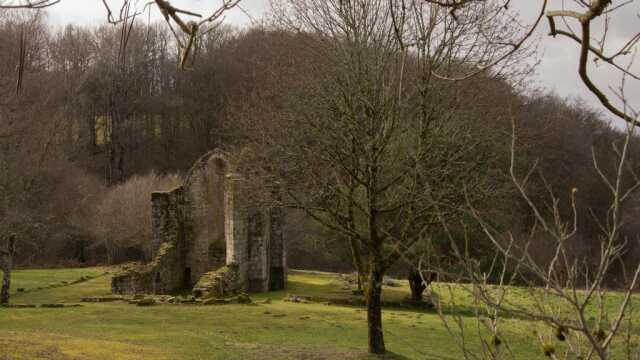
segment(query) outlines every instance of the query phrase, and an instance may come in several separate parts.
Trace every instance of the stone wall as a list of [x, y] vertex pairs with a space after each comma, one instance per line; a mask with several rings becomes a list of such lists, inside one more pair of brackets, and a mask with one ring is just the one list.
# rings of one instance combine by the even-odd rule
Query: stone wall
[[120, 294], [134, 294], [138, 293], [165, 294], [181, 288], [185, 285], [184, 240], [184, 190], [181, 186], [169, 192], [157, 192], [151, 194], [152, 209], [153, 259], [150, 263], [128, 268], [113, 277], [112, 284], [112, 292]]
[[128, 268], [115, 275], [112, 279], [112, 292], [119, 294], [165, 294], [170, 293], [182, 287], [183, 279], [182, 273], [176, 270], [182, 269], [181, 264], [182, 263], [180, 254], [175, 245], [171, 243], [163, 243], [158, 251], [158, 254], [151, 263]]
[[185, 287], [194, 287], [196, 293], [217, 293], [225, 295], [234, 291], [260, 292], [283, 289], [286, 282], [286, 245], [283, 232], [284, 215], [282, 210], [250, 207], [243, 191], [244, 181], [241, 176], [234, 173], [224, 154], [214, 151], [203, 156], [196, 162], [187, 176], [184, 185], [169, 192], [152, 193], [153, 259], [151, 263], [127, 269], [113, 278], [112, 288], [115, 293], [147, 293], [166, 294]]

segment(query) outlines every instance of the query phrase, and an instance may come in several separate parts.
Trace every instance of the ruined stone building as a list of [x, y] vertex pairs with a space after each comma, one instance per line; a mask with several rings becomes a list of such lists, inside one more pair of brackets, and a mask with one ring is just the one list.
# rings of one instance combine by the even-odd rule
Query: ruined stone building
[[225, 296], [242, 291], [259, 292], [284, 289], [287, 274], [285, 241], [283, 233], [284, 214], [282, 209], [249, 207], [244, 197], [242, 177], [234, 172], [226, 156], [218, 151], [212, 151], [201, 157], [187, 174], [184, 184], [168, 192], [156, 192], [151, 195], [152, 210], [153, 258], [150, 263], [127, 269], [112, 279], [112, 292], [126, 294], [139, 293], [166, 294], [179, 289], [192, 288], [196, 296]]

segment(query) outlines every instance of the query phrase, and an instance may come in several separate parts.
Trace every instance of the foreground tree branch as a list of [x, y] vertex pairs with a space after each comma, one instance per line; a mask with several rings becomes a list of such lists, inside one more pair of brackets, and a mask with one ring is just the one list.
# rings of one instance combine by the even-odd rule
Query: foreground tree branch
[[[595, 61], [602, 61], [633, 81], [640, 81], [640, 75], [629, 67], [621, 65], [617, 60], [622, 56], [634, 54], [640, 41], [640, 32], [633, 33], [629, 40], [617, 51], [610, 55], [606, 55], [604, 51], [607, 41], [606, 36], [609, 30], [612, 15], [623, 11], [632, 4], [637, 4], [637, 0], [631, 0], [614, 7], [612, 0], [592, 0], [575, 2], [582, 10], [547, 10], [547, 0], [540, 0], [542, 11], [527, 32], [508, 43], [513, 49], [485, 65], [478, 66], [477, 70], [468, 73], [461, 77], [441, 76], [443, 78], [454, 80], [464, 79], [490, 69], [498, 67], [516, 53], [520, 46], [530, 39], [545, 15], [548, 20], [550, 30], [549, 35], [553, 37], [561, 36], [570, 39], [579, 44], [579, 62], [578, 73], [581, 80], [590, 92], [594, 94], [602, 106], [610, 113], [616, 117], [635, 126], [640, 125], [635, 118], [636, 114], [630, 113], [628, 109], [614, 103], [603, 87], [594, 82], [588, 68], [591, 53], [595, 56]], [[453, 21], [458, 21], [456, 13], [480, 4], [487, 6], [493, 1], [485, 0], [470, 1], [462, 0], [422, 0], [431, 5], [449, 9]], [[598, 46], [594, 45], [593, 28], [594, 24], [598, 19], [604, 28]], [[571, 21], [579, 23], [580, 28], [579, 35], [570, 30], [558, 29], [558, 21], [568, 25]], [[503, 1], [493, 10], [496, 14], [508, 8], [510, 1]]]
[[62, 0], [42, 0], [34, 1], [30, 0], [22, 1], [18, 1], [4, 0], [0, 2], [0, 9], [40, 9], [52, 6], [58, 4]]
[[[636, 80], [640, 80], [639, 76], [623, 68], [614, 62], [615, 58], [630, 51], [621, 51], [611, 56], [604, 56], [601, 51], [597, 50], [591, 45], [592, 39], [591, 29], [593, 21], [597, 18], [602, 16], [607, 6], [611, 5], [611, 0], [592, 0], [585, 12], [568, 11], [564, 10], [547, 12], [547, 16], [550, 28], [550, 35], [554, 37], [558, 35], [569, 37], [580, 44], [579, 70], [578, 70], [581, 80], [585, 85], [598, 99], [603, 106], [611, 113], [622, 120], [635, 126], [639, 125], [632, 115], [614, 105], [606, 94], [593, 81], [588, 71], [589, 53], [595, 53], [598, 58], [612, 65], [624, 74], [630, 76]], [[556, 18], [567, 18], [579, 21], [581, 31], [581, 37], [568, 32], [556, 29]], [[632, 47], [637, 43], [640, 32], [633, 37], [633, 39], [625, 47]]]
[[[102, 4], [107, 12], [107, 22], [114, 25], [126, 22], [133, 21], [136, 17], [144, 12], [150, 5], [155, 4], [162, 14], [174, 35], [182, 53], [180, 66], [184, 71], [188, 59], [193, 50], [194, 45], [198, 36], [208, 32], [215, 26], [217, 21], [221, 20], [225, 12], [232, 9], [238, 5], [241, 0], [222, 0], [222, 4], [205, 17], [200, 14], [187, 10], [177, 8], [171, 5], [169, 1], [165, 0], [153, 0], [153, 2], [145, 2], [141, 9], [137, 7], [141, 2], [140, 0], [124, 0], [116, 16], [116, 11], [112, 10], [106, 0], [102, 0]], [[28, 0], [22, 0], [10, 1], [0, 1], [0, 9], [8, 9], [12, 10], [23, 9], [41, 9], [53, 6], [59, 3], [62, 0], [40, 0], [36, 1]], [[186, 37], [186, 42], [182, 40], [173, 28], [171, 22], [175, 23], [184, 37]], [[184, 15], [201, 19], [200, 21], [188, 21], [184, 19]]]
[[[547, 327], [536, 331], [536, 336], [541, 343], [544, 355], [550, 358], [636, 359], [637, 345], [632, 339], [634, 324], [631, 319], [635, 316], [636, 293], [640, 287], [640, 263], [624, 261], [630, 244], [621, 231], [625, 223], [622, 216], [623, 205], [640, 187], [637, 176], [628, 165], [631, 161], [631, 145], [635, 128], [630, 122], [625, 133], [614, 146], [617, 156], [614, 173], [607, 176], [594, 156], [594, 165], [611, 196], [606, 221], [602, 224], [598, 251], [589, 258], [582, 258], [571, 251], [571, 244], [579, 229], [577, 206], [578, 189], [571, 189], [569, 202], [572, 212], [562, 216], [559, 207], [560, 200], [548, 186], [549, 208], [544, 207], [532, 198], [526, 184], [530, 175], [519, 177], [515, 169], [516, 149], [515, 124], [512, 136], [510, 176], [515, 187], [529, 209], [535, 221], [527, 236], [519, 236], [493, 228], [486, 217], [469, 203], [470, 214], [476, 220], [495, 249], [494, 262], [488, 271], [478, 266], [478, 260], [459, 249], [449, 232], [451, 246], [463, 267], [456, 278], [466, 284], [452, 287], [471, 293], [475, 302], [475, 315], [482, 327], [477, 330], [479, 338], [488, 330], [493, 340], [483, 340], [483, 356], [475, 356], [466, 341], [462, 320], [455, 316], [453, 321], [444, 315], [445, 305], [440, 306], [443, 321], [451, 334], [459, 338], [458, 343], [466, 358], [517, 359], [519, 355], [508, 348], [509, 338], [497, 329], [501, 319], [516, 317], [543, 324]], [[547, 241], [553, 256], [547, 261], [541, 261], [532, 254], [533, 243]], [[623, 266], [622, 276], [614, 287], [611, 273], [616, 266]], [[512, 296], [522, 296], [526, 292], [527, 304], [507, 301]], [[449, 228], [449, 224], [443, 219], [443, 227]]]

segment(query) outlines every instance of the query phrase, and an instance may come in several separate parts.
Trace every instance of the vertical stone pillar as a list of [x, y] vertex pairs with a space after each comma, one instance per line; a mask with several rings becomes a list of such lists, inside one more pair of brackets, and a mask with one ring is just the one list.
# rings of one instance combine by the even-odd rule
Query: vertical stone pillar
[[165, 228], [167, 228], [169, 220], [169, 215], [168, 210], [170, 201], [169, 200], [169, 193], [165, 192], [155, 192], [151, 194], [152, 218], [151, 224], [152, 228], [152, 241], [150, 255], [151, 260], [156, 257], [161, 244], [167, 240], [165, 234]]
[[[152, 274], [152, 278], [140, 280], [146, 283], [147, 289], [152, 289], [152, 293], [166, 293], [179, 288], [184, 284], [184, 259], [183, 255], [184, 243], [184, 190], [181, 186], [169, 192], [156, 192], [151, 194], [152, 204], [152, 254], [154, 270]], [[137, 286], [133, 281], [134, 291]]]
[[248, 238], [246, 220], [246, 211], [243, 205], [242, 193], [243, 191], [243, 180], [238, 174], [227, 174], [225, 184], [225, 230], [226, 254], [226, 265], [234, 264], [238, 266], [239, 278], [239, 282], [245, 290], [247, 290], [248, 279], [247, 275], [248, 271]]
[[248, 256], [249, 264], [248, 269], [249, 287], [249, 291], [254, 292], [264, 292], [269, 290], [270, 259], [270, 218], [268, 209], [259, 209], [251, 209], [248, 213], [248, 248], [249, 252]]
[[192, 174], [188, 188], [190, 204], [190, 214], [189, 225], [191, 230], [187, 254], [187, 263], [190, 268], [191, 278], [191, 283], [195, 284], [203, 274], [210, 270], [208, 258], [209, 240], [209, 236], [208, 232], [209, 224], [212, 220], [209, 216], [208, 191], [209, 184], [206, 163], [202, 166], [195, 168]]
[[269, 230], [270, 234], [270, 253], [269, 286], [268, 290], [273, 291], [284, 289], [287, 281], [286, 240], [284, 235], [285, 213], [283, 209], [278, 208], [274, 208], [269, 210], [270, 220], [270, 226]]

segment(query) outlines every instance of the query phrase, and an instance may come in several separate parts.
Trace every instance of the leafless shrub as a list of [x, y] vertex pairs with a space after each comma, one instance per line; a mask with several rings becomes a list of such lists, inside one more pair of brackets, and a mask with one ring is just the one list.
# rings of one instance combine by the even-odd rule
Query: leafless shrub
[[163, 176], [152, 172], [148, 175], [132, 177], [124, 183], [115, 186], [106, 192], [96, 205], [95, 210], [95, 216], [91, 224], [92, 230], [106, 248], [107, 252], [107, 261], [111, 263], [120, 258], [119, 254], [127, 249], [139, 249], [146, 255], [150, 254], [151, 226], [151, 193], [155, 191], [164, 191], [169, 190], [180, 183], [180, 177], [176, 175], [169, 175]]

